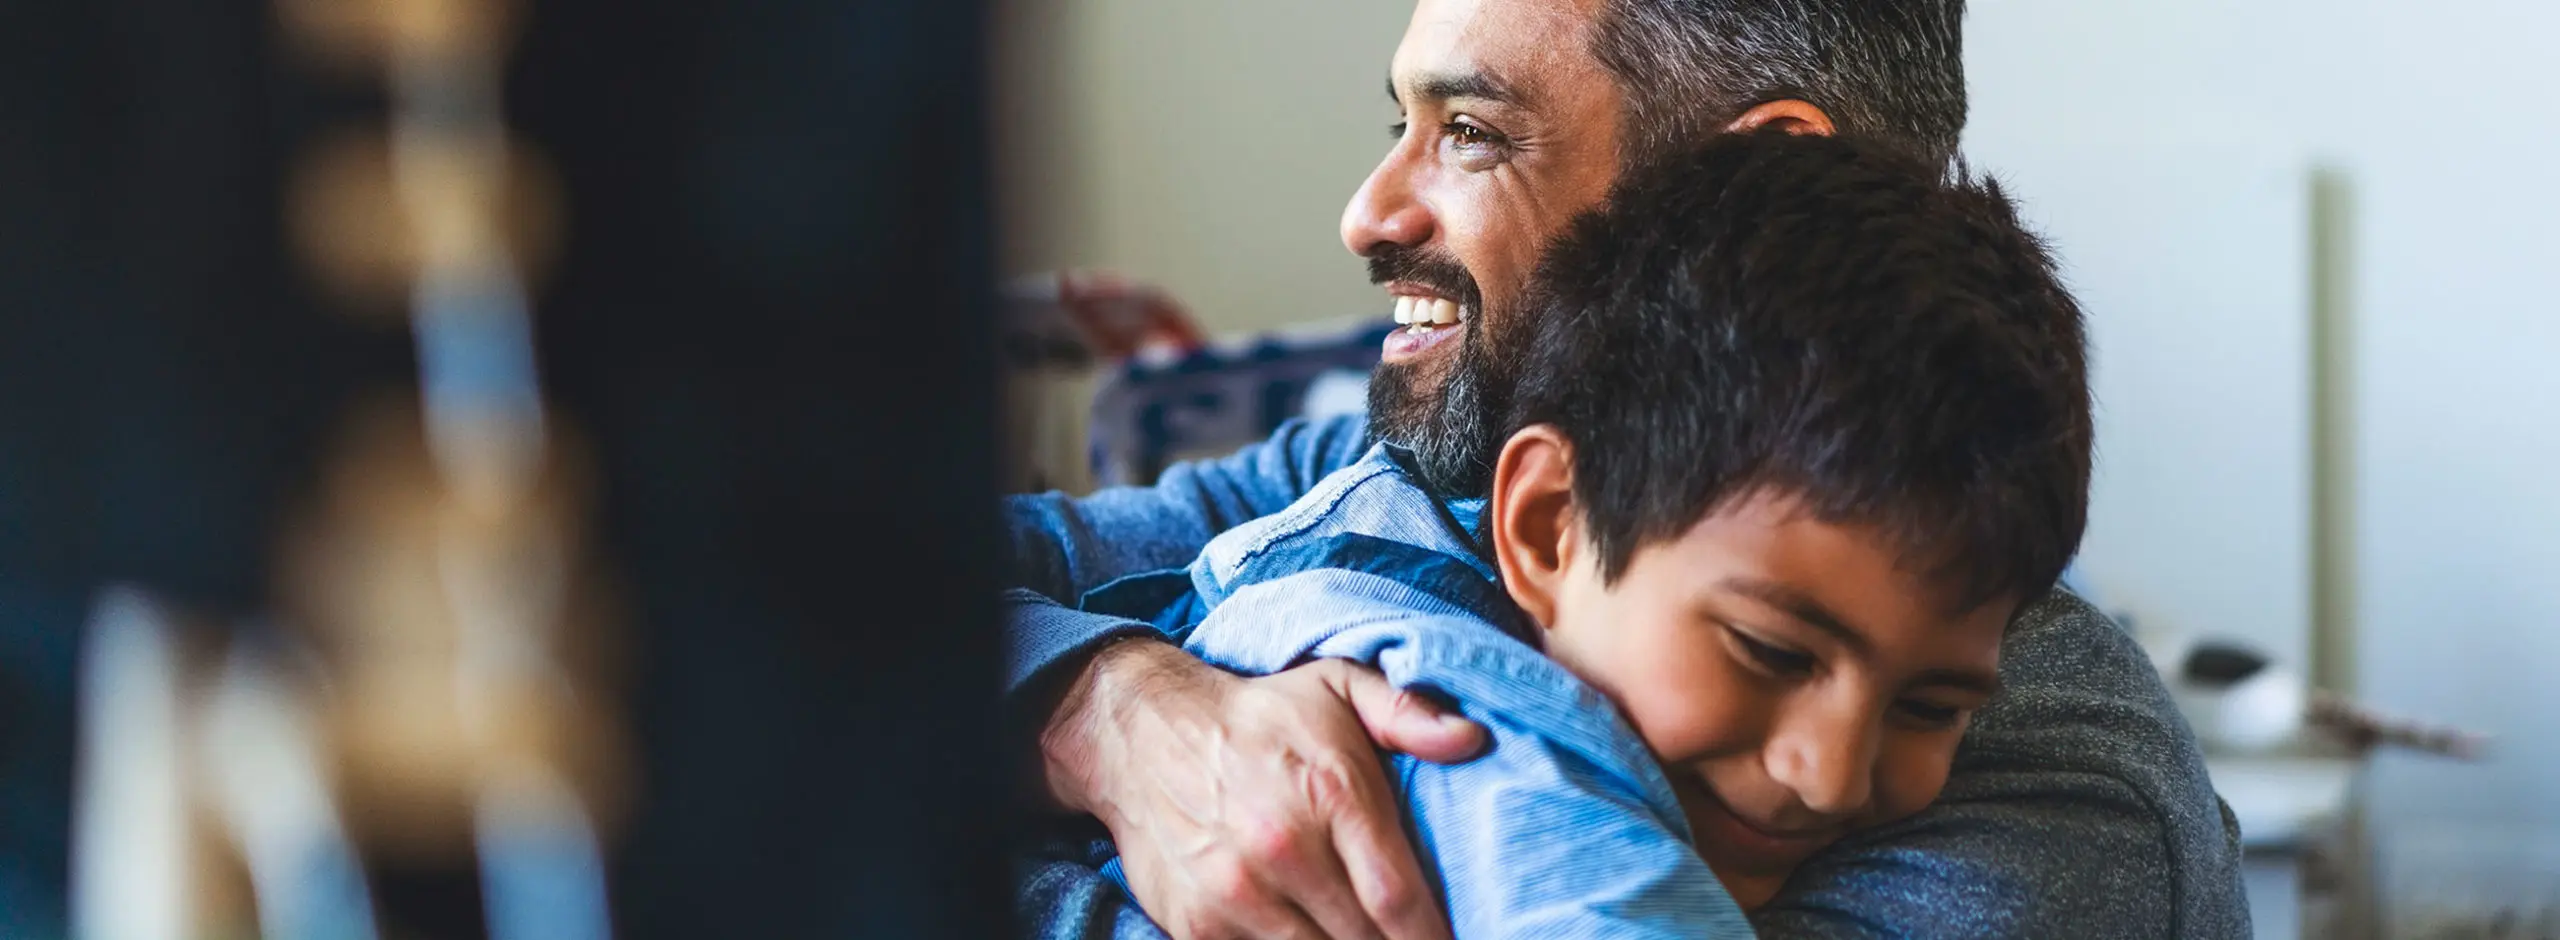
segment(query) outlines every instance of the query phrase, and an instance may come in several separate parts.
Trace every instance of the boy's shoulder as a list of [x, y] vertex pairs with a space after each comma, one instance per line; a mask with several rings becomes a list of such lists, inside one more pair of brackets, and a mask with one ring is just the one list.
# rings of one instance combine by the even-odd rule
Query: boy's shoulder
[[1203, 549], [1194, 572], [1203, 589], [1220, 595], [1255, 573], [1290, 567], [1296, 558], [1299, 568], [1353, 552], [1417, 550], [1447, 557], [1490, 583], [1496, 576], [1492, 568], [1480, 558], [1446, 506], [1410, 475], [1392, 445], [1377, 442], [1357, 460], [1327, 475], [1287, 508], [1220, 533]]
[[[1510, 742], [1521, 761], [1547, 760], [1613, 781], [1612, 788], [1639, 796], [1655, 810], [1677, 816], [1677, 802], [1646, 748], [1606, 696], [1548, 656], [1451, 509], [1418, 483], [1392, 445], [1377, 444], [1355, 461], [1325, 477], [1288, 508], [1222, 534], [1199, 557], [1193, 580], [1213, 612], [1185, 644], [1197, 656], [1249, 674], [1268, 674], [1310, 658], [1338, 658], [1371, 664], [1399, 687], [1428, 689]], [[1533, 768], [1480, 761], [1482, 772], [1515, 777]]]

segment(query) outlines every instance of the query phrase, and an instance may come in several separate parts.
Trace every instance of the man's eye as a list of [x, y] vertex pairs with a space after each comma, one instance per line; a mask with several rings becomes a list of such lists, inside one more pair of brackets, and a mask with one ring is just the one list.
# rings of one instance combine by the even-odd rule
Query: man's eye
[[1398, 121], [1389, 125], [1390, 139], [1401, 140], [1409, 130], [1409, 123], [1405, 121]]
[[1810, 655], [1781, 647], [1758, 640], [1742, 630], [1735, 629], [1729, 631], [1745, 651], [1757, 664], [1778, 675], [1789, 676], [1808, 674], [1812, 671], [1816, 661]]
[[1903, 700], [1896, 703], [1896, 708], [1908, 718], [1927, 727], [1936, 728], [1952, 727], [1962, 715], [1961, 709], [1915, 700]]
[[1442, 126], [1442, 135], [1448, 142], [1448, 151], [1460, 168], [1473, 172], [1490, 170], [1506, 163], [1511, 155], [1510, 141], [1498, 133], [1466, 121], [1453, 121]]
[[1463, 122], [1453, 122], [1445, 126], [1445, 130], [1455, 142], [1462, 146], [1473, 147], [1490, 147], [1503, 143], [1502, 138], [1490, 131], [1476, 125]]

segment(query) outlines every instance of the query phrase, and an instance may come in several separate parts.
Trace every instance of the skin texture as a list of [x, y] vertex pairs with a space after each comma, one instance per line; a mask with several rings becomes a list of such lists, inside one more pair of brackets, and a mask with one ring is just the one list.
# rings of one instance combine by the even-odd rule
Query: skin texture
[[[1039, 740], [1049, 793], [1061, 809], [1095, 814], [1112, 833], [1138, 902], [1176, 937], [1442, 938], [1449, 932], [1402, 829], [1400, 810], [1374, 750], [1380, 747], [1443, 763], [1467, 759], [1483, 748], [1483, 731], [1396, 690], [1373, 672], [1340, 662], [1319, 662], [1270, 677], [1236, 678], [1151, 639], [1110, 645], [1069, 678]], [[1541, 247], [1576, 213], [1598, 203], [1619, 171], [1619, 91], [1587, 47], [1597, 0], [1422, 0], [1390, 65], [1389, 81], [1405, 119], [1388, 152], [1344, 209], [1341, 234], [1348, 250], [1372, 261], [1373, 273], [1422, 272], [1413, 283], [1380, 277], [1384, 289], [1500, 309], [1526, 285]], [[1376, 381], [1398, 383], [1407, 401], [1435, 402], [1450, 380], [1461, 342], [1482, 342], [1483, 330], [1470, 328], [1391, 358]], [[1753, 107], [1729, 129], [1773, 127], [1829, 134], [1832, 122], [1808, 102], [1780, 99]]]
[[1909, 573], [1886, 535], [1869, 527], [1828, 523], [1812, 516], [1791, 495], [1763, 490], [1733, 499], [1673, 539], [1640, 546], [1615, 582], [1607, 581], [1572, 494], [1571, 444], [1551, 428], [1537, 425], [1511, 437], [1497, 464], [1491, 519], [1493, 549], [1512, 597], [1544, 630], [1548, 653], [1613, 700], [1662, 764], [1682, 799], [1702, 855], [1745, 909], [1767, 902], [1799, 863], [1848, 832], [1908, 817], [1937, 799], [1968, 721], [1996, 689], [2000, 645], [2014, 598], [1957, 610], [1946, 590]]
[[1093, 814], [1111, 831], [1135, 896], [1155, 921], [1177, 937], [1447, 938], [1447, 927], [1403, 833], [1401, 809], [1371, 744], [1449, 763], [1474, 756], [1484, 745], [1483, 731], [1393, 687], [1376, 673], [1344, 661], [1319, 661], [1273, 676], [1245, 679], [1215, 669], [1162, 642], [1135, 639], [1103, 650], [1067, 692], [1041, 740], [1052, 797], [1065, 808]]
[[[1526, 283], [1544, 242], [1576, 213], [1598, 202], [1616, 173], [1618, 91], [1607, 72], [1586, 53], [1595, 2], [1524, 2], [1520, 0], [1423, 0], [1389, 66], [1389, 86], [1401, 112], [1399, 131], [1388, 152], [1346, 205], [1341, 234], [1347, 249], [1366, 258], [1400, 247], [1442, 265], [1455, 264], [1481, 293], [1482, 306], [1499, 309]], [[1390, 292], [1473, 303], [1438, 284], [1391, 284]]]
[[[1402, 113], [1389, 151], [1347, 204], [1340, 229], [1345, 248], [1368, 260], [1372, 278], [1389, 296], [1455, 303], [1462, 325], [1390, 333], [1371, 381], [1369, 415], [1372, 432], [1416, 450], [1429, 484], [1452, 493], [1480, 493], [1498, 440], [1486, 414], [1499, 389], [1516, 380], [1514, 357], [1502, 346], [1532, 331], [1497, 320], [1512, 314], [1544, 247], [1574, 216], [1602, 200], [1620, 171], [1622, 95], [1612, 75], [1588, 52], [1598, 0], [1427, 0], [1419, 5], [1390, 68], [1388, 87]], [[1758, 104], [1731, 123], [1733, 129], [1779, 128], [1829, 134], [1833, 124], [1818, 108], [1796, 99]]]

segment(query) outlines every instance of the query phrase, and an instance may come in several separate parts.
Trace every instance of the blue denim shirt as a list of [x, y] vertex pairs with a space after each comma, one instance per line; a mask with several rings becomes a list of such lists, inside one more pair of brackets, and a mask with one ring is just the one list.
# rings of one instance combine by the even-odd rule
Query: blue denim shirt
[[[1753, 927], [1767, 937], [2041, 937], [2138, 938], [2247, 937], [2249, 927], [2239, 883], [2237, 830], [2209, 787], [2195, 742], [2140, 648], [2086, 603], [2060, 590], [2024, 609], [2002, 645], [2004, 690], [1974, 717], [1940, 800], [1914, 818], [1852, 835], [1801, 866], [1777, 897], [1752, 915]], [[1368, 447], [1361, 421], [1285, 425], [1271, 439], [1222, 460], [1174, 466], [1152, 487], [1108, 490], [1080, 499], [1054, 494], [1013, 497], [1004, 506], [1015, 555], [1015, 589], [1008, 592], [1009, 688], [1017, 688], [1115, 636], [1163, 633], [1155, 623], [1076, 608], [1098, 589], [1136, 574], [1184, 569], [1221, 533], [1289, 507], [1330, 473], [1357, 462]], [[1029, 863], [1016, 901], [1028, 927], [1051, 937], [1143, 924], [1120, 892], [1077, 865], [1053, 859]]]

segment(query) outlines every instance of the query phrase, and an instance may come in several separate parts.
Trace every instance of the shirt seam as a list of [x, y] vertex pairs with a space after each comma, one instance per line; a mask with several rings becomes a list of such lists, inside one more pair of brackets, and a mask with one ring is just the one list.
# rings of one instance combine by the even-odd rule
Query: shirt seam
[[1271, 526], [1242, 551], [1223, 574], [1222, 580], [1231, 579], [1235, 571], [1267, 552], [1279, 541], [1301, 535], [1333, 515], [1335, 510], [1352, 492], [1394, 468], [1387, 464], [1370, 465], [1357, 462], [1319, 484], [1318, 492], [1325, 492], [1325, 498], [1318, 504], [1298, 503], [1276, 515]]

